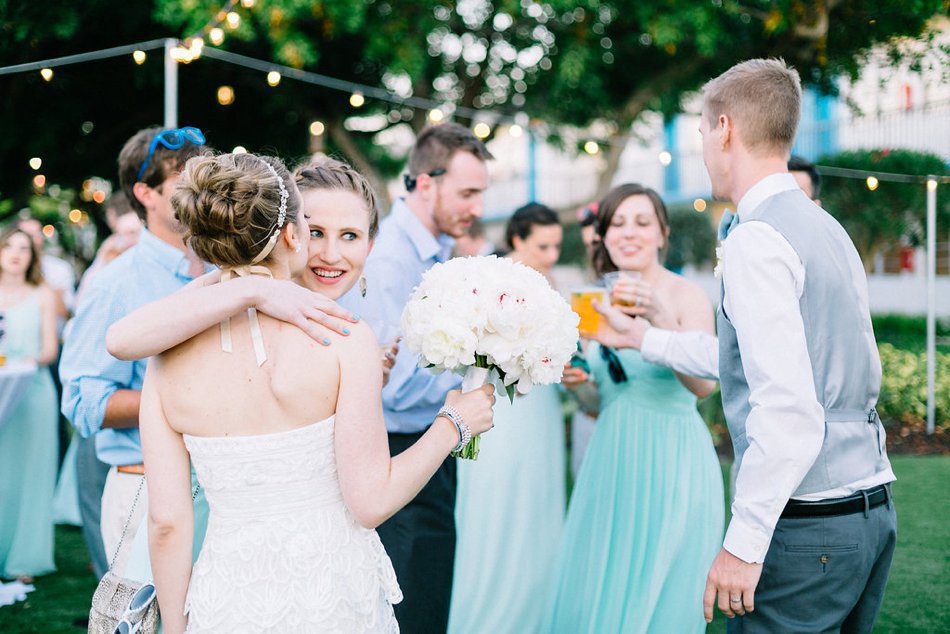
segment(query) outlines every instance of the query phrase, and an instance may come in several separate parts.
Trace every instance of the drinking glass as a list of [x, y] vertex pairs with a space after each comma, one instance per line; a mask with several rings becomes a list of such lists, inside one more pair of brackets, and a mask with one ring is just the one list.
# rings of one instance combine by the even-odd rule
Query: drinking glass
[[642, 274], [638, 271], [615, 271], [603, 274], [602, 279], [607, 289], [612, 304], [623, 306], [633, 306], [637, 304], [631, 303], [613, 298], [613, 292], [614, 288], [618, 281], [622, 279], [629, 280], [639, 280]]
[[608, 293], [605, 288], [594, 286], [589, 286], [572, 289], [571, 294], [571, 309], [581, 317], [578, 326], [579, 333], [587, 337], [597, 332], [600, 326], [601, 316], [593, 306], [592, 302], [595, 300], [603, 304], [608, 303]]

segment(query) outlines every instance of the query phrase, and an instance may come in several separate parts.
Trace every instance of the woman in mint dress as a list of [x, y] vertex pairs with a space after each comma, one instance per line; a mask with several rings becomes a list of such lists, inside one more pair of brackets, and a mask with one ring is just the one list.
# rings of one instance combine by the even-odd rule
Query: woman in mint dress
[[23, 360], [34, 360], [39, 367], [27, 390], [11, 413], [0, 422], [0, 577], [25, 579], [54, 571], [52, 502], [57, 473], [58, 449], [58, 412], [56, 392], [48, 366], [56, 356], [57, 340], [53, 293], [42, 284], [38, 255], [29, 236], [21, 231], [13, 230], [0, 235], [0, 310], [3, 314], [4, 337], [0, 345], [8, 364]]
[[[586, 353], [600, 396], [600, 414], [571, 499], [541, 632], [588, 633], [615, 632], [705, 632], [702, 604], [706, 573], [721, 544], [724, 514], [722, 476], [711, 438], [696, 408], [696, 399], [713, 391], [714, 383], [674, 374], [671, 370], [646, 363], [635, 350], [615, 351], [592, 342]], [[638, 185], [622, 185], [609, 192], [601, 203], [597, 229], [601, 240], [594, 254], [595, 268], [601, 273], [618, 270], [628, 274], [614, 289], [611, 301], [628, 305], [630, 314], [640, 314], [659, 327], [676, 330], [713, 330], [713, 314], [704, 291], [659, 264], [669, 234], [665, 207], [656, 193]]]
[[[481, 438], [478, 460], [459, 460], [456, 511], [457, 542], [448, 632], [455, 634], [490, 632], [496, 634], [536, 632], [544, 614], [544, 599], [560, 540], [564, 520], [566, 469], [564, 419], [557, 385], [535, 386], [529, 394], [516, 397], [513, 404], [505, 397], [499, 397], [494, 407], [494, 429]], [[530, 204], [514, 212], [506, 231], [510, 257], [547, 275], [558, 258], [563, 234], [556, 214], [544, 205]]]

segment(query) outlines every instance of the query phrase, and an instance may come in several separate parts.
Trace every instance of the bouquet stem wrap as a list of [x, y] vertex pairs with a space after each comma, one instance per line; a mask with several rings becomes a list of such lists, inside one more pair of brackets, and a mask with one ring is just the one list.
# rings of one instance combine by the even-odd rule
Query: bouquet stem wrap
[[[490, 370], [487, 360], [483, 355], [476, 355], [476, 365], [468, 367], [462, 381], [461, 389], [462, 393], [470, 392], [486, 384], [489, 380]], [[472, 436], [472, 440], [459, 451], [453, 453], [454, 456], [465, 459], [477, 459], [479, 451], [479, 436]]]

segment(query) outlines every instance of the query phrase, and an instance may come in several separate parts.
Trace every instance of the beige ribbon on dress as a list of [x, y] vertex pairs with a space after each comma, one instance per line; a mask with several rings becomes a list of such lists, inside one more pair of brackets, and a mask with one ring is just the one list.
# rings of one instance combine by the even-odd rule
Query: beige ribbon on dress
[[[263, 365], [267, 358], [260, 326], [255, 307], [247, 308], [251, 337], [258, 366]], [[228, 281], [234, 277], [261, 275], [273, 278], [271, 270], [263, 266], [245, 265], [245, 266], [222, 268], [221, 283]], [[230, 323], [230, 317], [220, 323], [221, 341], [222, 350], [227, 353], [233, 352]]]

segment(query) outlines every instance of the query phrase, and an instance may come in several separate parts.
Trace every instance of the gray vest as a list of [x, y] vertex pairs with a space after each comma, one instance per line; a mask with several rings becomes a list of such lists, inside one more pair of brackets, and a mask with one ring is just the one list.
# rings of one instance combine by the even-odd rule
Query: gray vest
[[[825, 412], [825, 431], [823, 444], [817, 459], [793, 495], [799, 496], [837, 488], [871, 476], [889, 467], [885, 449], [883, 426], [874, 408], [880, 390], [881, 367], [867, 305], [867, 282], [862, 263], [850, 238], [838, 222], [806, 197], [800, 190], [789, 190], [768, 198], [739, 222], [758, 221], [770, 225], [788, 241], [805, 266], [805, 283], [800, 305], [817, 398]], [[720, 375], [723, 406], [734, 447], [737, 469], [748, 444], [745, 426], [750, 410], [750, 391], [745, 375], [735, 330], [721, 302], [717, 317], [718, 334], [720, 345]], [[782, 354], [778, 350], [766, 354]]]

